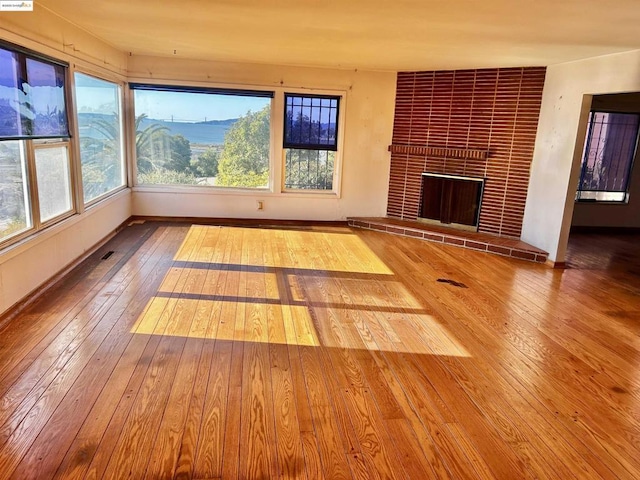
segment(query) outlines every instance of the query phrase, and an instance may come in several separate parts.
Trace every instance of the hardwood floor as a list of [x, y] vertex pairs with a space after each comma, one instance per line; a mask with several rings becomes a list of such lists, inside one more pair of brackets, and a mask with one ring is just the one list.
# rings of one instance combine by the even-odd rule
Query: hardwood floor
[[128, 227], [0, 331], [0, 479], [127, 478], [246, 479], [498, 478], [502, 479], [640, 478], [640, 253], [638, 236], [612, 240], [583, 236], [572, 239], [568, 270], [554, 270], [542, 265], [372, 231], [335, 227], [240, 228], [149, 222]]

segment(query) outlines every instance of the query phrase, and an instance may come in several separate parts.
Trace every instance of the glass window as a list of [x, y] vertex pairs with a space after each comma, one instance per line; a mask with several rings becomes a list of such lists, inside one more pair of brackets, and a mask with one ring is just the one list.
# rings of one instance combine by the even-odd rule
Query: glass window
[[75, 205], [69, 151], [69, 126], [65, 101], [67, 67], [53, 59], [47, 59], [34, 52], [2, 44], [0, 48], [0, 242], [4, 245], [23, 237], [21, 233], [31, 233], [72, 213]]
[[286, 93], [285, 101], [284, 148], [290, 148], [332, 150], [337, 150], [337, 126], [339, 103], [340, 97], [328, 96], [314, 96], [290, 94]]
[[46, 63], [38, 60], [26, 58], [27, 83], [23, 85], [23, 91], [26, 93], [30, 108], [28, 115], [32, 125], [30, 135], [36, 137], [69, 137], [65, 103], [64, 84], [65, 70], [63, 66]]
[[123, 141], [120, 103], [120, 88], [117, 84], [91, 77], [80, 73], [75, 73], [75, 83], [77, 114], [82, 171], [83, 193], [85, 203], [125, 185], [125, 170], [123, 152]]
[[580, 201], [612, 201], [623, 202], [627, 200], [629, 179], [637, 144], [640, 121], [640, 114], [614, 113], [591, 111], [582, 163], [580, 180], [576, 197]]
[[327, 191], [333, 190], [338, 132], [337, 132], [340, 97], [332, 96], [300, 95], [286, 93], [285, 98], [284, 137], [285, 159], [284, 172], [284, 189], [318, 190]]
[[65, 80], [65, 67], [60, 65], [32, 58], [22, 53], [0, 48], [0, 138], [10, 139], [25, 138], [52, 138], [69, 136], [64, 90]]
[[138, 85], [131, 85], [134, 91], [137, 170], [137, 184], [175, 184], [251, 188], [267, 188], [269, 183], [270, 161], [270, 117], [272, 92], [248, 91]]
[[40, 208], [40, 221], [44, 223], [72, 209], [72, 202], [70, 176], [68, 156], [68, 148], [65, 144], [57, 146], [36, 147], [35, 152], [35, 159], [38, 197]]
[[25, 150], [24, 141], [0, 141], [0, 242], [32, 227], [32, 220], [30, 212], [30, 208]]
[[294, 189], [333, 190], [333, 185], [335, 155], [335, 151], [317, 150], [285, 149], [285, 189]]
[[18, 54], [4, 49], [0, 49], [0, 137], [9, 138], [14, 138], [23, 136], [23, 127], [20, 113], [22, 106], [26, 101], [24, 93], [19, 87], [19, 80], [20, 76], [19, 71]]

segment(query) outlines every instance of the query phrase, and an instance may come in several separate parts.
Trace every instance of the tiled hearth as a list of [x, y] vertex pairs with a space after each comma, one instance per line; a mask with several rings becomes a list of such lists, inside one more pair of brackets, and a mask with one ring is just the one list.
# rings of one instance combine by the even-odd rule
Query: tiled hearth
[[348, 226], [374, 230], [402, 236], [417, 238], [423, 240], [448, 244], [514, 258], [542, 263], [546, 262], [548, 253], [534, 247], [515, 238], [501, 237], [489, 234], [476, 232], [470, 232], [432, 225], [414, 221], [410, 221], [384, 217], [354, 217], [348, 219]]

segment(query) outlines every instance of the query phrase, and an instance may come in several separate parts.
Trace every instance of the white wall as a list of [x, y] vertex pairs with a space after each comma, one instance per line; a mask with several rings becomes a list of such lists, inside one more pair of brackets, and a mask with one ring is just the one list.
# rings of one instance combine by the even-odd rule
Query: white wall
[[[131, 215], [131, 192], [127, 189], [85, 211], [74, 216], [4, 250], [0, 254], [0, 315], [58, 273], [64, 270], [111, 233]], [[72, 69], [77, 68], [93, 73], [121, 77], [126, 71], [126, 55], [97, 40], [92, 36], [42, 9], [36, 5], [34, 12], [13, 14], [5, 12], [0, 19], [0, 38], [70, 63]]]
[[90, 249], [98, 244], [131, 216], [131, 192], [127, 189], [85, 211], [82, 215], [76, 215], [39, 233], [36, 237], [9, 247], [0, 254], [0, 315], [51, 278], [85, 255]]
[[[180, 188], [135, 187], [133, 195], [133, 215], [169, 216], [328, 220], [342, 220], [349, 216], [384, 216], [386, 211], [390, 155], [387, 149], [391, 142], [395, 104], [395, 90], [396, 74], [392, 72], [375, 72], [192, 61], [176, 58], [142, 57], [129, 57], [129, 78], [138, 81], [154, 81], [172, 84], [180, 84], [266, 87], [280, 92], [289, 89], [311, 88], [325, 91], [346, 92], [343, 151], [340, 195], [318, 194], [281, 193], [279, 186], [281, 173], [279, 157], [275, 159], [274, 191], [242, 192]], [[259, 212], [256, 208], [257, 199], [264, 201], [264, 210]], [[281, 125], [272, 120], [272, 129], [281, 129]], [[275, 104], [277, 113], [284, 107]]]
[[550, 261], [560, 262], [564, 261], [573, 212], [585, 132], [592, 94], [631, 92], [640, 90], [640, 50], [636, 51], [550, 66], [547, 70], [538, 130], [523, 224], [522, 239], [548, 252]]

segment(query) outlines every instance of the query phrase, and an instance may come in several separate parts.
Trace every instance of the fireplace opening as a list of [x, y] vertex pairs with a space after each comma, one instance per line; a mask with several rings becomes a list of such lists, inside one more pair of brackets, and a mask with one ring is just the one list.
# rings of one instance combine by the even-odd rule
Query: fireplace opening
[[480, 178], [431, 173], [422, 173], [422, 187], [419, 216], [418, 220], [430, 223], [441, 224], [467, 230], [477, 231], [484, 183], [484, 179]]

